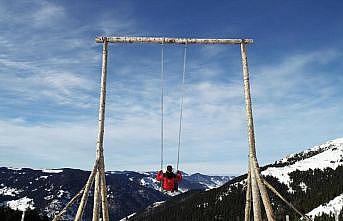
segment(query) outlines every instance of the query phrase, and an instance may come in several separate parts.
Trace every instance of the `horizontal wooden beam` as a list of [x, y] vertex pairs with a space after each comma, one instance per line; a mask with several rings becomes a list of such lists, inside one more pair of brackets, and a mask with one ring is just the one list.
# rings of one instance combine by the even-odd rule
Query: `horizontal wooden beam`
[[252, 39], [219, 39], [187, 38], [175, 38], [153, 37], [117, 37], [113, 36], [115, 37], [96, 37], [96, 43], [102, 43], [106, 41], [110, 43], [150, 43], [171, 44], [239, 44], [243, 43], [248, 44], [254, 43]]

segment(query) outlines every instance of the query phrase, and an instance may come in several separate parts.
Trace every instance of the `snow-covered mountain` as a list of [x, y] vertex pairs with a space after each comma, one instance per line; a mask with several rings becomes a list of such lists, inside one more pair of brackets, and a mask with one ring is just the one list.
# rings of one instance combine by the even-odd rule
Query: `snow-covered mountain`
[[[308, 149], [302, 152], [290, 155], [272, 164], [262, 168], [262, 175], [285, 197], [294, 203], [297, 208], [306, 213], [312, 218], [322, 216], [317, 220], [333, 220], [334, 213], [340, 214], [340, 220], [343, 220], [343, 137]], [[245, 195], [244, 186], [247, 174], [237, 177], [221, 187], [208, 191], [203, 191], [181, 195], [153, 208], [149, 208], [149, 213], [145, 210], [140, 211], [129, 220], [151, 221], [158, 220], [158, 217], [168, 217], [164, 220], [237, 220], [235, 219], [243, 220], [244, 215]], [[272, 203], [278, 220], [284, 220], [286, 214], [290, 215], [290, 220], [298, 220], [299, 216], [296, 214], [274, 195], [270, 193]]]
[[[330, 141], [321, 145], [315, 146], [307, 150], [300, 153], [290, 155], [278, 161], [272, 166], [268, 167], [267, 169], [262, 172], [263, 175], [276, 177], [279, 181], [289, 186], [292, 182], [290, 174], [295, 171], [305, 171], [317, 169], [323, 170], [327, 168], [335, 169], [339, 166], [343, 166], [343, 138]], [[303, 186], [305, 189], [305, 183]], [[292, 189], [289, 190], [292, 191]]]
[[[343, 138], [339, 138], [311, 148], [307, 150], [297, 154], [293, 154], [286, 157], [277, 162], [272, 166], [269, 167], [261, 173], [265, 176], [271, 176], [277, 178], [279, 182], [285, 184], [289, 187], [288, 192], [294, 193], [293, 185], [298, 185], [304, 193], [310, 190], [306, 182], [300, 182], [299, 184], [295, 184], [292, 178], [291, 174], [295, 172], [320, 170], [322, 171], [330, 169], [335, 170], [339, 167], [343, 167]], [[341, 194], [324, 203], [310, 211], [307, 215], [313, 218], [320, 215], [325, 214], [331, 214], [340, 213], [343, 207], [343, 190]], [[330, 189], [330, 186], [326, 187]], [[343, 186], [343, 183], [340, 184]]]
[[[66, 169], [37, 170], [26, 168], [12, 168], [0, 167], [0, 204], [7, 206], [13, 209], [25, 210], [28, 208], [32, 209], [36, 208], [46, 215], [52, 217], [55, 212], [61, 210], [66, 204], [83, 186], [89, 174], [89, 171], [65, 168]], [[170, 196], [160, 192], [158, 182], [154, 179], [156, 172], [111, 171], [106, 173], [108, 188], [110, 213], [112, 220], [117, 220], [126, 216], [155, 202], [164, 201], [170, 198]], [[221, 185], [228, 181], [231, 177], [223, 176], [208, 176], [200, 174], [191, 175], [185, 174], [183, 181], [180, 185], [180, 191], [185, 192], [189, 190], [198, 189], [204, 190], [213, 188]], [[88, 209], [85, 214], [86, 220], [91, 212], [89, 208], [92, 208], [92, 193], [90, 193], [90, 199], [88, 203]], [[67, 215], [65, 220], [70, 220], [76, 211], [75, 205]]]
[[[207, 190], [219, 187], [230, 180], [235, 176], [214, 176], [206, 175], [198, 173], [192, 174], [183, 173], [183, 179], [179, 186], [179, 192], [175, 194], [187, 192], [187, 191], [196, 189], [199, 190]], [[141, 173], [126, 171], [121, 172], [111, 172], [111, 174], [126, 174], [129, 178], [129, 180], [140, 183], [141, 185], [157, 190], [161, 189], [159, 183], [155, 178], [157, 174], [156, 172], [145, 172]]]

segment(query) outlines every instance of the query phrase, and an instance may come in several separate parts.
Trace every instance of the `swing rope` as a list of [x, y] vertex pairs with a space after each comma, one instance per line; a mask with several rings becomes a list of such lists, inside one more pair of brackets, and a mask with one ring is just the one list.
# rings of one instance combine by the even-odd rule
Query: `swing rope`
[[177, 165], [176, 167], [178, 172], [179, 166], [180, 157], [181, 139], [182, 128], [183, 116], [183, 106], [184, 100], [185, 86], [184, 88], [185, 82], [186, 62], [187, 50], [187, 46], [186, 43], [184, 48], [183, 65], [182, 79], [181, 92], [180, 108], [179, 125], [178, 139], [177, 156]]
[[160, 161], [161, 170], [163, 170], [163, 164], [164, 146], [164, 51], [163, 44], [162, 42], [161, 53], [161, 78], [160, 82], [161, 86], [161, 163]]

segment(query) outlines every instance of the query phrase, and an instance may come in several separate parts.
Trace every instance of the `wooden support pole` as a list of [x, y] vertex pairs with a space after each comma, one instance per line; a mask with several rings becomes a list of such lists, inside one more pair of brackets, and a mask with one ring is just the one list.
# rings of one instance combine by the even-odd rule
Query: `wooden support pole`
[[24, 221], [25, 220], [25, 216], [26, 210], [25, 210], [22, 212], [21, 221]]
[[261, 206], [260, 197], [260, 193], [258, 187], [258, 185], [256, 179], [256, 174], [254, 169], [252, 163], [250, 163], [251, 178], [252, 194], [253, 213], [254, 221], [262, 221]]
[[[103, 217], [102, 221], [109, 221], [108, 212], [107, 197], [106, 180], [105, 176], [104, 155], [103, 141], [104, 139], [104, 127], [105, 113], [106, 91], [107, 65], [108, 47], [108, 42], [105, 37], [103, 40], [102, 61], [101, 87], [100, 99], [99, 108], [99, 123], [98, 127], [99, 131], [98, 130], [97, 145], [96, 156], [99, 161], [99, 167], [98, 169], [99, 177], [97, 185], [99, 185], [95, 188], [96, 194], [95, 192], [96, 196], [101, 196], [101, 200]], [[100, 204], [100, 197], [97, 202]]]
[[271, 205], [268, 193], [265, 186], [263, 182], [263, 179], [261, 175], [259, 166], [258, 165], [257, 161], [256, 160], [254, 168], [255, 166], [256, 179], [260, 192], [261, 196], [264, 206], [268, 220], [269, 221], [276, 221], [273, 210], [271, 206]]
[[250, 220], [251, 214], [250, 216], [251, 210], [251, 205], [252, 201], [251, 199], [252, 195], [251, 186], [251, 176], [250, 163], [249, 161], [248, 168], [248, 173], [246, 183], [246, 196], [245, 213], [245, 221], [250, 221]]
[[80, 190], [68, 203], [57, 215], [56, 214], [53, 220], [54, 221], [58, 221], [71, 205], [73, 205], [74, 202], [80, 197], [84, 190], [84, 188]]
[[260, 191], [261, 195], [266, 211], [268, 221], [275, 221], [275, 219], [272, 208], [270, 204], [269, 197], [266, 190], [264, 185], [263, 185], [256, 156], [254, 129], [252, 110], [251, 97], [250, 90], [249, 73], [247, 56], [246, 43], [242, 42], [241, 45], [241, 51], [243, 72], [244, 90], [246, 107], [246, 111], [248, 127], [249, 156], [249, 161], [251, 173], [252, 189], [253, 200], [254, 214], [254, 221], [258, 221], [262, 220], [255, 215], [255, 211], [258, 212], [257, 206], [255, 200], [259, 199], [257, 195], [255, 187], [255, 182], [258, 187], [257, 187]]
[[339, 216], [340, 212], [337, 210], [335, 210], [335, 221], [339, 221]]
[[93, 210], [93, 214], [92, 221], [98, 221], [100, 216], [99, 210], [100, 206], [100, 197], [101, 199], [100, 192], [100, 178], [99, 167], [98, 169], [95, 177], [94, 192]]
[[112, 43], [149, 43], [170, 44], [239, 44], [243, 43], [245, 44], [249, 44], [253, 43], [253, 39], [210, 39], [188, 38], [174, 38], [152, 37], [120, 37], [115, 36], [111, 37], [97, 37], [96, 39], [96, 43], [102, 43], [105, 41]]
[[256, 170], [256, 177], [262, 199], [268, 220], [269, 221], [276, 221], [276, 219], [273, 211], [268, 193], [266, 188], [263, 182], [263, 179], [260, 173], [260, 169], [257, 165]]
[[[109, 221], [109, 212], [108, 208], [107, 193], [106, 179], [104, 163], [102, 163], [102, 170], [100, 174], [100, 186], [101, 196], [102, 214], [102, 221]], [[104, 162], [103, 159], [102, 162]]]
[[78, 208], [77, 213], [75, 217], [74, 221], [81, 221], [82, 219], [83, 214], [85, 206], [86, 206], [88, 197], [89, 191], [94, 181], [94, 179], [98, 166], [99, 161], [97, 159], [95, 163], [95, 164], [87, 182], [84, 188], [84, 191], [81, 199], [80, 204]]
[[248, 67], [247, 59], [246, 48], [245, 44], [241, 44], [241, 51], [243, 71], [244, 92], [245, 96], [246, 111], [248, 127], [248, 132], [249, 154], [249, 169], [251, 177], [252, 196], [253, 204], [253, 211], [254, 221], [261, 221], [262, 219], [261, 215], [260, 202], [260, 195], [258, 190], [258, 186], [256, 182], [255, 171], [253, 162], [254, 160], [254, 156], [256, 155], [255, 150], [254, 130], [253, 123], [250, 92], [250, 87]]

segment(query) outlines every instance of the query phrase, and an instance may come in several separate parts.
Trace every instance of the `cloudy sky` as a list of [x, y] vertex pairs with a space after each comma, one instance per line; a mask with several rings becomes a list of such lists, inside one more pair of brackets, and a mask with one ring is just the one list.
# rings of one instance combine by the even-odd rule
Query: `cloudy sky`
[[[217, 1], [211, 4], [207, 1], [94, 1], [12, 1], [0, 0], [0, 166], [44, 168], [55, 168], [68, 167], [90, 169], [94, 161], [97, 130], [98, 104], [101, 63], [101, 45], [95, 43], [95, 37], [104, 35], [224, 38], [253, 38], [256, 43], [248, 47], [258, 158], [262, 165], [273, 162], [288, 154], [303, 150], [314, 145], [343, 136], [343, 61], [343, 5], [342, 1], [244, 1]], [[187, 50], [186, 86], [180, 168], [185, 171], [213, 174], [238, 174], [246, 171], [248, 150], [239, 45], [212, 46], [188, 45]], [[108, 86], [105, 139], [105, 156], [107, 170], [158, 170], [160, 161], [160, 85], [161, 45], [144, 44], [116, 45], [112, 44], [109, 49]], [[165, 45], [166, 96], [165, 101], [165, 163], [176, 164], [176, 155], [183, 46]]]

